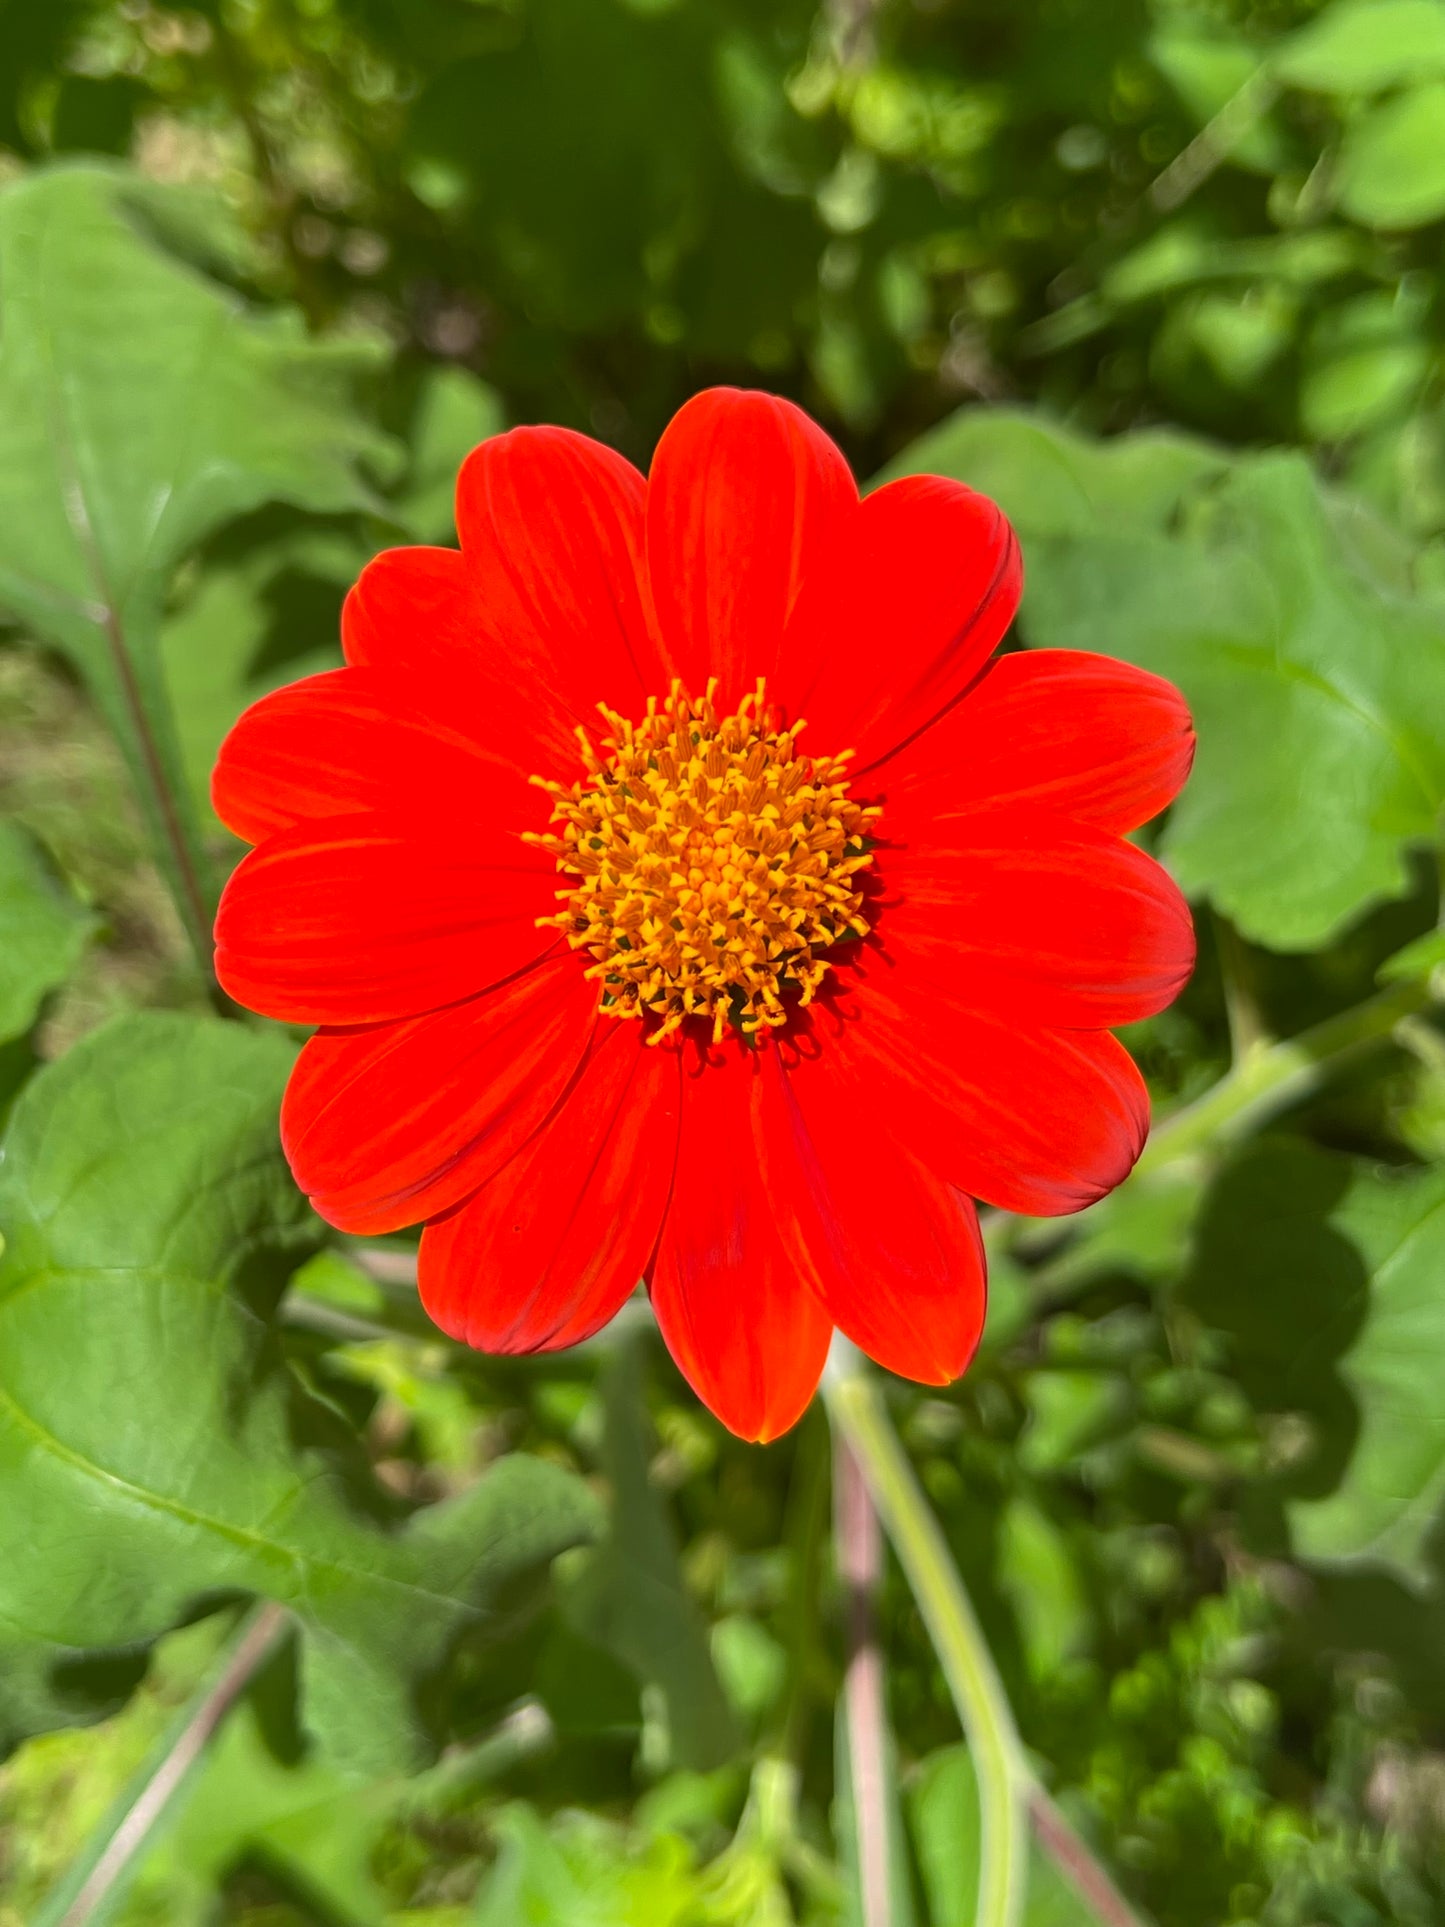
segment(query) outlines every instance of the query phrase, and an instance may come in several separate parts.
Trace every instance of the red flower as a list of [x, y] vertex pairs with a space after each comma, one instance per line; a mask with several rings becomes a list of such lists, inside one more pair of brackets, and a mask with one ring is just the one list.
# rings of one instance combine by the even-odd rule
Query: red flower
[[217, 972], [233, 997], [273, 1018], [321, 1026], [302, 1052], [283, 1107], [283, 1141], [297, 1179], [326, 1220], [356, 1234], [422, 1223], [420, 1294], [438, 1325], [473, 1346], [506, 1353], [564, 1346], [595, 1332], [645, 1278], [665, 1341], [700, 1396], [738, 1434], [768, 1440], [795, 1422], [815, 1388], [835, 1324], [888, 1369], [935, 1384], [964, 1370], [983, 1324], [986, 1273], [972, 1197], [1031, 1215], [1077, 1211], [1127, 1175], [1147, 1134], [1147, 1094], [1133, 1062], [1107, 1029], [1160, 1010], [1188, 976], [1194, 951], [1188, 909], [1165, 873], [1122, 835], [1163, 809], [1184, 781], [1193, 748], [1188, 712], [1170, 684], [1105, 657], [1045, 651], [991, 658], [1015, 611], [1021, 574], [1013, 533], [992, 503], [951, 480], [910, 477], [860, 498], [840, 452], [798, 409], [778, 399], [720, 389], [693, 399], [666, 430], [647, 480], [609, 450], [563, 429], [522, 428], [483, 444], [463, 464], [456, 502], [462, 550], [394, 549], [370, 562], [344, 607], [345, 667], [277, 691], [244, 714], [223, 748], [213, 787], [220, 816], [255, 847], [230, 879], [217, 920]]

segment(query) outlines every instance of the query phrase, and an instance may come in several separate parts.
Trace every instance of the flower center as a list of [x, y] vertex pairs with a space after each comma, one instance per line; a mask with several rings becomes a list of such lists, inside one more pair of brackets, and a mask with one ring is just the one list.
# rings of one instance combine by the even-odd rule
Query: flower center
[[718, 718], [712, 681], [701, 701], [692, 701], [679, 683], [636, 724], [602, 706], [609, 731], [599, 752], [579, 729], [586, 774], [570, 787], [534, 778], [553, 797], [552, 830], [527, 839], [552, 850], [568, 885], [557, 893], [564, 907], [547, 920], [595, 959], [587, 973], [600, 979], [602, 1011], [621, 1017], [661, 1016], [653, 1044], [694, 1015], [709, 1020], [715, 1042], [730, 1023], [747, 1038], [787, 1021], [787, 1000], [809, 1003], [827, 974], [829, 947], [867, 934], [858, 875], [872, 862], [868, 829], [879, 811], [850, 799], [844, 772], [849, 753], [815, 758], [800, 754], [795, 743], [803, 723], [778, 730], [761, 681], [732, 715]]

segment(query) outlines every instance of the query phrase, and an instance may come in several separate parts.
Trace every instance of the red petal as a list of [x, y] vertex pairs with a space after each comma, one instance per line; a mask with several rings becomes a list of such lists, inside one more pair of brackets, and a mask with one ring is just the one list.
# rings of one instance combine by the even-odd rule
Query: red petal
[[451, 713], [448, 699], [478, 709], [490, 724], [489, 741], [506, 745], [525, 767], [550, 775], [575, 774], [579, 766], [575, 728], [597, 729], [599, 700], [639, 716], [649, 694], [665, 693], [669, 677], [648, 626], [642, 562], [645, 484], [641, 475], [614, 452], [569, 430], [522, 428], [488, 440], [469, 455], [458, 478], [456, 515], [463, 551], [418, 547], [387, 552], [371, 561], [348, 600], [342, 622], [348, 662], [412, 674], [442, 698], [437, 712]]
[[901, 982], [933, 984], [979, 1010], [1036, 1028], [1092, 1029], [1137, 1021], [1167, 1006], [1193, 969], [1195, 950], [1189, 907], [1167, 872], [1146, 853], [1112, 835], [1033, 812], [1004, 810], [954, 816], [932, 827], [938, 841], [880, 854], [880, 880], [885, 894], [878, 924], [882, 947], [898, 962]]
[[409, 546], [380, 553], [367, 564], [346, 600], [342, 615], [342, 642], [349, 665], [383, 672], [407, 688], [419, 705], [441, 716], [475, 719], [479, 738], [509, 751], [524, 769], [556, 778], [575, 776], [579, 762], [573, 715], [559, 693], [556, 679], [529, 666], [526, 635], [507, 634], [494, 619], [473, 566], [458, 550]]
[[647, 507], [647, 557], [653, 604], [672, 667], [693, 695], [700, 695], [711, 675], [720, 678], [722, 704], [730, 709], [761, 675], [772, 677], [787, 617], [804, 578], [832, 556], [835, 533], [856, 507], [856, 488], [843, 456], [825, 434], [793, 404], [764, 394], [720, 388], [695, 396], [673, 419], [658, 445], [650, 474]]
[[777, 690], [790, 716], [807, 718], [806, 746], [815, 753], [853, 748], [860, 773], [924, 729], [968, 687], [1004, 635], [1017, 608], [1022, 578], [1017, 542], [1002, 513], [991, 501], [956, 482], [924, 476], [897, 480], [870, 494], [838, 530], [835, 551], [811, 573], [788, 626]]
[[574, 723], [596, 732], [599, 700], [637, 718], [648, 696], [666, 694], [669, 677], [648, 625], [643, 560], [646, 483], [640, 473], [614, 451], [571, 430], [528, 426], [488, 440], [473, 451], [462, 467], [457, 486], [457, 526], [487, 626], [513, 678], [525, 687], [553, 692]]
[[892, 1118], [879, 1108], [872, 1068], [852, 1052], [824, 1047], [818, 1055], [793, 1061], [787, 1079], [792, 1130], [785, 1144], [773, 1133], [764, 1148], [768, 1180], [783, 1227], [834, 1322], [879, 1364], [906, 1377], [928, 1383], [945, 1383], [961, 1375], [978, 1345], [985, 1313], [985, 1258], [973, 1204], [939, 1179], [897, 1141]]
[[1067, 1214], [1093, 1203], [1127, 1176], [1143, 1147], [1149, 1124], [1148, 1092], [1128, 1052], [1106, 1031], [1029, 1029], [973, 1011], [961, 995], [911, 981], [904, 961], [895, 968], [871, 943], [859, 946], [856, 961], [840, 968], [841, 994], [814, 1020], [823, 1048], [849, 1051], [876, 1076], [875, 1095], [880, 1121], [937, 1174], [963, 1191], [1010, 1211], [1043, 1216]]
[[309, 677], [268, 694], [243, 713], [223, 743], [211, 785], [216, 812], [237, 835], [254, 842], [309, 821], [381, 809], [438, 810], [541, 825], [546, 813], [535, 790], [525, 783], [527, 771], [483, 744], [487, 733], [479, 718], [466, 715], [459, 691], [433, 711], [417, 701], [417, 683], [376, 669], [346, 668]]
[[477, 601], [470, 575], [458, 550], [435, 547], [414, 546], [383, 551], [369, 561], [344, 602], [341, 624], [343, 649], [348, 664], [432, 675], [451, 673], [476, 654], [479, 642]]
[[599, 1021], [587, 1061], [555, 1113], [501, 1171], [455, 1210], [428, 1225], [420, 1242], [420, 1296], [430, 1316], [453, 1337], [489, 1353], [518, 1353], [569, 1346], [589, 1336], [612, 1318], [631, 1293], [652, 1257], [667, 1204], [675, 1157], [679, 1110], [677, 1053], [646, 1047], [641, 1023]]
[[282, 1140], [297, 1182], [324, 1219], [357, 1235], [392, 1230], [446, 1210], [505, 1165], [541, 1123], [575, 1072], [595, 1020], [596, 994], [574, 955], [564, 954], [479, 997], [405, 1022], [349, 1031], [321, 1031], [305, 1045], [288, 1087], [282, 1110]]
[[672, 1197], [651, 1280], [652, 1302], [665, 1342], [696, 1393], [729, 1429], [748, 1440], [771, 1441], [797, 1422], [816, 1388], [828, 1348], [832, 1325], [784, 1246], [776, 1221], [776, 1205], [762, 1171], [759, 1151], [769, 1109], [775, 1113], [773, 1127], [786, 1129], [786, 1116], [776, 1109], [786, 1100], [775, 1050], [750, 1053], [730, 1044], [684, 1076], [681, 1129]]
[[1183, 785], [1193, 760], [1194, 738], [1189, 712], [1177, 688], [1160, 677], [1103, 656], [1063, 650], [1039, 650], [1005, 656], [992, 664], [959, 704], [877, 771], [872, 780], [883, 787], [889, 827], [908, 835], [926, 823], [984, 805], [1027, 803], [1115, 833], [1131, 831], [1166, 807]]
[[547, 855], [482, 823], [421, 823], [388, 812], [329, 819], [277, 835], [243, 858], [224, 890], [216, 921], [216, 974], [229, 994], [253, 1010], [288, 1022], [344, 1025], [395, 1020], [471, 997], [536, 960], [556, 939], [536, 922], [555, 910], [556, 870]]

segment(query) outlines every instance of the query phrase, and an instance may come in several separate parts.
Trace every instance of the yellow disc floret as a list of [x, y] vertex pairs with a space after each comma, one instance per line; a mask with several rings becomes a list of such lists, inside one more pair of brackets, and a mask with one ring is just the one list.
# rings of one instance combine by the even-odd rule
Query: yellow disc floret
[[858, 876], [872, 861], [868, 829], [878, 811], [850, 799], [844, 772], [849, 754], [809, 757], [796, 748], [802, 722], [777, 729], [761, 679], [732, 715], [717, 716], [712, 682], [699, 702], [677, 685], [636, 724], [603, 707], [608, 732], [599, 749], [579, 730], [586, 775], [570, 787], [534, 778], [553, 796], [553, 830], [527, 839], [552, 850], [568, 882], [552, 922], [594, 959], [588, 974], [600, 979], [602, 1010], [621, 1017], [658, 1016], [663, 1020], [648, 1041], [656, 1042], [694, 1015], [708, 1021], [715, 1042], [730, 1024], [747, 1037], [786, 1022], [790, 1000], [807, 1005], [827, 974], [829, 947], [867, 933]]

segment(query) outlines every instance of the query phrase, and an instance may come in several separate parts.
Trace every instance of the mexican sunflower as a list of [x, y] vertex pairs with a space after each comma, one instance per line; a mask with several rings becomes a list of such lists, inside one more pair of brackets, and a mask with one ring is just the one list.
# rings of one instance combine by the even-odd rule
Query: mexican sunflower
[[1164, 871], [1123, 836], [1170, 802], [1191, 762], [1190, 717], [1172, 685], [1105, 656], [1043, 650], [996, 656], [1021, 591], [1018, 546], [1000, 510], [954, 480], [910, 476], [861, 497], [840, 451], [797, 407], [760, 394], [717, 389], [687, 403], [664, 433], [647, 478], [608, 448], [561, 428], [520, 428], [477, 447], [461, 468], [455, 505], [461, 548], [399, 547], [372, 560], [344, 604], [344, 666], [271, 693], [242, 716], [222, 749], [213, 787], [218, 814], [249, 843], [217, 916], [217, 972], [233, 998], [278, 1020], [320, 1027], [302, 1050], [282, 1107], [283, 1144], [298, 1182], [326, 1221], [355, 1234], [421, 1224], [419, 1291], [433, 1320], [467, 1345], [504, 1353], [565, 1346], [594, 1333], [644, 1280], [665, 1342], [701, 1398], [739, 1435], [768, 1440], [796, 1421], [816, 1386], [835, 1325], [886, 1368], [929, 1384], [956, 1378], [977, 1346], [986, 1273], [973, 1199], [1031, 1215], [1077, 1211], [1121, 1181], [1142, 1149], [1149, 1108], [1139, 1071], [1108, 1029], [1160, 1010], [1184, 982], [1194, 955], [1189, 911]]

